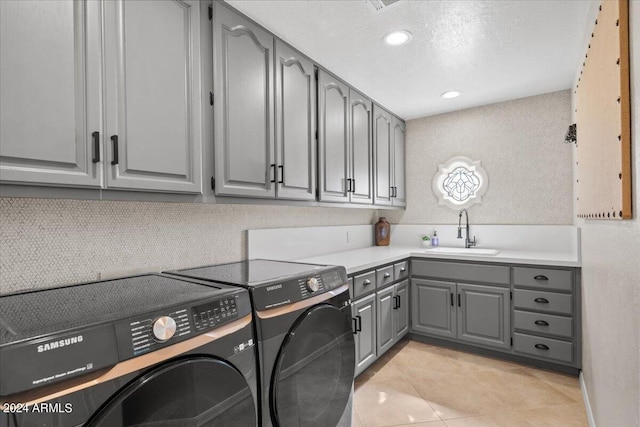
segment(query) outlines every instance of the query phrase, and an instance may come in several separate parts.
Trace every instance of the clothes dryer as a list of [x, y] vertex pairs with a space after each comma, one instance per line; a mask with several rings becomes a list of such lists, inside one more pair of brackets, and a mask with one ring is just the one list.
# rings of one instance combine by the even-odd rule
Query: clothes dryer
[[170, 272], [186, 277], [245, 287], [251, 292], [260, 364], [261, 413], [262, 427], [330, 427], [351, 425], [352, 398], [355, 363], [355, 350], [348, 282], [344, 267], [264, 260], [251, 260], [241, 262]]
[[245, 289], [210, 283], [206, 286], [196, 281], [155, 274], [0, 296], [0, 406], [0, 427], [122, 427], [127, 426], [240, 427], [257, 426], [257, 370], [249, 293]]

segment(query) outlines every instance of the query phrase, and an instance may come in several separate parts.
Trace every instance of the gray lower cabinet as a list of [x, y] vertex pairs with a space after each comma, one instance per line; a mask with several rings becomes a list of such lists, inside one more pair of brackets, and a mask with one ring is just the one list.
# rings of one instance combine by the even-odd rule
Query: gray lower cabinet
[[456, 300], [456, 284], [449, 282], [421, 279], [412, 279], [411, 283], [412, 305], [412, 331], [450, 338], [455, 338], [457, 334], [456, 323], [456, 306], [454, 300]]
[[501, 348], [510, 348], [510, 290], [506, 288], [468, 284], [457, 284], [458, 299], [457, 316], [457, 336], [459, 340], [472, 343]]
[[513, 349], [515, 353], [550, 362], [568, 364], [579, 367], [581, 363], [581, 338], [580, 329], [581, 319], [579, 281], [575, 278], [579, 274], [579, 270], [533, 266], [529, 267], [513, 267], [514, 292], [513, 296], [514, 320]]
[[182, 0], [133, 2], [118, 0], [104, 2], [104, 19], [106, 123], [106, 188], [155, 191], [198, 193], [202, 192], [201, 164], [200, 49], [199, 2]]
[[377, 353], [376, 344], [376, 295], [372, 294], [353, 303], [352, 310], [354, 321], [356, 364], [356, 370], [355, 375], [357, 375], [375, 361]]
[[227, 195], [274, 198], [277, 180], [274, 147], [274, 52], [274, 36], [218, 2], [214, 2], [213, 44], [214, 48], [214, 143], [215, 165], [215, 195]]
[[510, 348], [510, 320], [509, 289], [497, 287], [469, 284], [458, 284], [444, 281], [417, 279], [412, 279], [412, 330], [414, 331], [492, 347], [505, 348]]
[[409, 332], [409, 281], [405, 280], [394, 285], [394, 289], [395, 293], [394, 297], [395, 301], [394, 310], [394, 322], [395, 326], [394, 328], [395, 340], [397, 341]]
[[396, 343], [401, 338], [408, 333], [409, 327], [409, 284], [408, 280], [404, 280], [381, 290], [377, 291], [376, 296], [376, 301], [378, 313], [377, 332], [377, 354], [380, 356]]
[[390, 286], [380, 291], [376, 292], [377, 320], [377, 354], [380, 355], [387, 351], [395, 342], [394, 313], [394, 286]]
[[0, 112], [0, 181], [10, 183], [172, 192], [201, 193], [201, 185], [199, 1], [160, 1], [128, 2], [116, 0], [96, 2], [0, 2], [2, 25], [0, 57], [3, 67], [0, 79], [2, 98]]
[[101, 147], [103, 134], [102, 122], [101, 67], [102, 47], [100, 3], [61, 1], [50, 2], [0, 1], [0, 62], [3, 68], [0, 77], [0, 182], [11, 183], [66, 186], [101, 187], [102, 181]]
[[497, 350], [555, 364], [579, 368], [581, 364], [580, 343], [580, 301], [579, 268], [506, 265], [499, 263], [455, 262], [447, 260], [431, 260], [413, 259], [411, 267], [411, 331], [416, 334], [426, 335]]

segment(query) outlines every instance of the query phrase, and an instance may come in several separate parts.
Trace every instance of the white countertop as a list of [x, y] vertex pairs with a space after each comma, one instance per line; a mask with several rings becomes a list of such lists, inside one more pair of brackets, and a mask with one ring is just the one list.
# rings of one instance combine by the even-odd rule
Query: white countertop
[[544, 252], [501, 250], [497, 255], [492, 256], [432, 253], [428, 253], [426, 248], [411, 246], [375, 246], [340, 252], [294, 260], [294, 261], [321, 264], [342, 265], [347, 269], [347, 275], [372, 268], [382, 264], [393, 262], [410, 257], [419, 257], [427, 259], [442, 259], [502, 263], [508, 263], [572, 267], [580, 267], [580, 263], [575, 254], [565, 253]]

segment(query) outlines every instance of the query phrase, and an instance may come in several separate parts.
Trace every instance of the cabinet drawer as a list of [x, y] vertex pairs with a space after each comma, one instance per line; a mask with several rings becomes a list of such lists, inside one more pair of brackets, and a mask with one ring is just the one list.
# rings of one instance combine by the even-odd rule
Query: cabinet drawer
[[398, 263], [394, 264], [394, 272], [395, 280], [400, 280], [406, 278], [409, 274], [408, 261]]
[[356, 276], [353, 279], [353, 298], [356, 299], [365, 294], [376, 289], [375, 270], [367, 273]]
[[506, 266], [455, 263], [451, 262], [425, 261], [413, 261], [412, 268], [412, 274], [415, 276], [422, 276], [440, 278], [455, 281], [492, 283], [510, 285], [510, 269]]
[[572, 296], [567, 294], [563, 294], [551, 292], [537, 291], [532, 290], [514, 289], [514, 307], [517, 308], [529, 309], [566, 314], [572, 314]]
[[514, 310], [514, 328], [526, 331], [530, 331], [536, 333], [550, 334], [568, 338], [572, 338], [573, 334], [573, 322], [572, 318], [564, 317], [554, 315]]
[[538, 337], [526, 334], [514, 333], [514, 350], [519, 353], [523, 353], [554, 360], [566, 362], [573, 362], [573, 343], [547, 338]]
[[560, 270], [536, 268], [515, 267], [513, 268], [514, 276], [514, 284], [516, 287], [520, 286], [533, 287], [543, 289], [571, 291], [572, 289], [572, 271], [566, 270]]
[[393, 282], [394, 280], [394, 266], [390, 266], [383, 268], [376, 270], [376, 287], [379, 289]]

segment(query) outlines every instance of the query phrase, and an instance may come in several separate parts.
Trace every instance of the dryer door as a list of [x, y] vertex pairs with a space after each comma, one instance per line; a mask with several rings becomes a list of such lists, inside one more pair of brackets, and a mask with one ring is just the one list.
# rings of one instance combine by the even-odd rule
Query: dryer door
[[324, 427], [337, 425], [350, 398], [354, 378], [355, 356], [355, 348], [350, 319], [344, 312], [329, 304], [321, 304], [311, 308], [300, 316], [285, 338], [277, 359], [272, 377], [270, 393], [271, 416], [274, 426]]
[[84, 427], [123, 427], [127, 426], [190, 427], [237, 427], [256, 426], [256, 411], [252, 394], [244, 377], [235, 367], [221, 360], [203, 356], [176, 360], [160, 366], [141, 376], [125, 387], [103, 406]]

